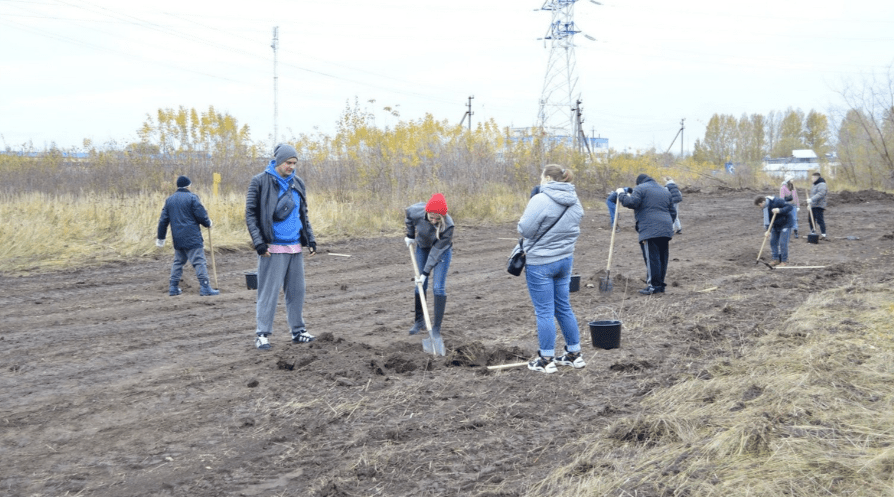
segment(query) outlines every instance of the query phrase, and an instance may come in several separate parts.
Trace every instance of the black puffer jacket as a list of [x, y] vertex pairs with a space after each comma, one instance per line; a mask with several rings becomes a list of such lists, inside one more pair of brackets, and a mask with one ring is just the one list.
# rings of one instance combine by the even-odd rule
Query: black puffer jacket
[[[279, 186], [276, 179], [265, 171], [254, 176], [250, 183], [246, 197], [246, 209], [245, 213], [246, 223], [253, 245], [256, 250], [263, 244], [268, 245], [274, 241], [273, 228], [273, 215], [279, 196]], [[300, 236], [300, 245], [307, 246], [311, 243], [315, 244], [315, 237], [307, 213], [307, 201], [304, 181], [295, 175], [289, 187], [299, 193], [301, 200], [299, 210], [299, 214], [302, 225]]]
[[165, 239], [168, 226], [171, 226], [172, 239], [174, 248], [180, 250], [186, 250], [203, 247], [203, 238], [201, 232], [200, 225], [210, 227], [211, 223], [206, 210], [201, 203], [198, 196], [185, 188], [179, 188], [175, 193], [168, 197], [162, 210], [157, 229], [157, 239]]
[[674, 233], [673, 226], [673, 221], [676, 216], [676, 211], [673, 200], [673, 196], [669, 190], [663, 187], [650, 177], [646, 176], [644, 180], [637, 185], [630, 194], [624, 193], [619, 196], [622, 206], [635, 210], [636, 228], [641, 242], [648, 239], [662, 237], [672, 238]]

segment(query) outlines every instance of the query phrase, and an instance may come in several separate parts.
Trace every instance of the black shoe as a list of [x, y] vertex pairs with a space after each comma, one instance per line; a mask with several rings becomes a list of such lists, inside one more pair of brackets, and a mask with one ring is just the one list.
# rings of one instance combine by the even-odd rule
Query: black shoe
[[675, 234], [682, 234], [682, 230], [680, 229], [681, 230], [677, 230], [676, 229]]
[[799, 235], [798, 230], [794, 230], [794, 238], [797, 239], [799, 238]]

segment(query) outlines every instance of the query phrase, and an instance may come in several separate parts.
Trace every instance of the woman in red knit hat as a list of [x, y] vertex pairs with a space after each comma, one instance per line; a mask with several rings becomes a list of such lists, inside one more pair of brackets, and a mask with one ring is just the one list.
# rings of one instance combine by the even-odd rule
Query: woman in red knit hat
[[[432, 324], [432, 339], [442, 346], [443, 342], [440, 338], [440, 331], [446, 304], [446, 279], [452, 255], [454, 224], [448, 213], [446, 200], [441, 193], [435, 193], [428, 202], [420, 202], [407, 207], [405, 223], [407, 231], [405, 241], [408, 247], [414, 247], [422, 285], [423, 293], [427, 291], [429, 276], [433, 281], [434, 307], [434, 320]], [[415, 293], [415, 322], [409, 333], [414, 335], [420, 332], [425, 326], [422, 304], [417, 285]], [[444, 350], [437, 351], [443, 355]]]

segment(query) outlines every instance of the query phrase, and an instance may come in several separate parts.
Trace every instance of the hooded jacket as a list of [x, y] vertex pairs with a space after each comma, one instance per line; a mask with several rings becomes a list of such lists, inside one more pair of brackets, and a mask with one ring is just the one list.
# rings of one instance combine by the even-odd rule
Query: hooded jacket
[[452, 248], [452, 240], [454, 232], [454, 223], [449, 215], [443, 216], [444, 222], [444, 230], [438, 234], [434, 225], [426, 219], [426, 214], [425, 210], [426, 202], [420, 202], [409, 206], [406, 210], [406, 216], [405, 221], [407, 238], [415, 239], [418, 246], [430, 250], [422, 271], [423, 274], [428, 275], [440, 260], [443, 253]]
[[823, 177], [819, 177], [814, 183], [811, 189], [810, 198], [812, 207], [825, 209], [827, 205], [827, 186]]
[[201, 232], [200, 225], [210, 227], [211, 223], [206, 210], [201, 203], [198, 196], [185, 188], [180, 188], [166, 200], [165, 205], [162, 210], [157, 229], [157, 239], [165, 239], [168, 226], [171, 226], [172, 239], [174, 248], [178, 250], [186, 250], [203, 247], [203, 238]]
[[578, 199], [574, 185], [570, 183], [551, 181], [541, 186], [540, 192], [531, 198], [517, 226], [517, 230], [522, 236], [527, 265], [545, 265], [571, 256], [580, 233], [580, 224], [584, 211]]
[[632, 193], [620, 195], [620, 201], [623, 206], [634, 210], [636, 221], [636, 229], [639, 235], [640, 242], [648, 239], [662, 237], [672, 238], [674, 233], [673, 224], [676, 214], [676, 210], [674, 206], [673, 195], [667, 188], [663, 187], [650, 177], [646, 176], [634, 189]]
[[765, 228], [766, 228], [772, 218], [772, 208], [779, 208], [779, 212], [776, 216], [773, 225], [773, 230], [781, 230], [787, 228], [792, 228], [794, 225], [794, 219], [795, 207], [780, 197], [771, 197], [767, 196], [763, 207]]

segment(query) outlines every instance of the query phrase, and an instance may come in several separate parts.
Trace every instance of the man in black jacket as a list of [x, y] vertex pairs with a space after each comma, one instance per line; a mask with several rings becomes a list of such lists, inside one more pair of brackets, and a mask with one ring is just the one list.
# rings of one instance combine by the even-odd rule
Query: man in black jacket
[[637, 177], [635, 189], [629, 194], [623, 187], [617, 190], [621, 205], [634, 210], [639, 240], [647, 270], [647, 287], [638, 293], [645, 295], [651, 295], [655, 293], [664, 293], [666, 286], [665, 279], [669, 258], [669, 243], [674, 234], [673, 221], [676, 215], [672, 193], [646, 174], [641, 174]]
[[184, 265], [189, 261], [193, 266], [200, 284], [200, 296], [218, 296], [219, 291], [211, 288], [207, 270], [200, 225], [211, 228], [212, 223], [198, 196], [188, 190], [192, 182], [185, 175], [177, 178], [177, 191], [166, 199], [158, 224], [156, 246], [164, 247], [167, 230], [170, 224], [175, 255], [170, 275], [169, 296], [181, 295], [182, 291], [179, 287]]
[[305, 182], [294, 173], [298, 162], [296, 150], [291, 145], [281, 144], [274, 149], [275, 157], [264, 171], [252, 178], [247, 192], [245, 216], [247, 227], [258, 256], [258, 292], [256, 308], [256, 333], [255, 344], [258, 349], [265, 350], [270, 348], [268, 337], [271, 333], [280, 290], [284, 290], [287, 318], [293, 343], [305, 343], [315, 340], [314, 336], [307, 333], [303, 315], [305, 295], [304, 246], [311, 257], [316, 253], [316, 243], [307, 212], [307, 202]]
[[[754, 201], [755, 205], [761, 207], [764, 213], [765, 228], [769, 232], [772, 255], [774, 260], [770, 265], [787, 266], [789, 237], [791, 230], [794, 225], [794, 211], [795, 207], [779, 197], [757, 196]], [[774, 222], [769, 226], [771, 220]]]

